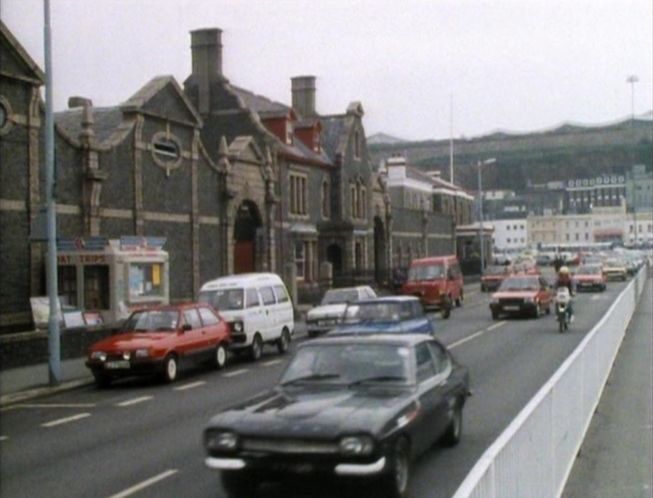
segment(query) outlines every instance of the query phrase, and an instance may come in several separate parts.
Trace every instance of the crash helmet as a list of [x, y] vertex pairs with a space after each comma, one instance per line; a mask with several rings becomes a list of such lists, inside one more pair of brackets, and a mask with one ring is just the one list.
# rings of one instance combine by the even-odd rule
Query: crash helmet
[[566, 266], [562, 266], [559, 270], [559, 275], [562, 276], [569, 276], [570, 272], [569, 268]]

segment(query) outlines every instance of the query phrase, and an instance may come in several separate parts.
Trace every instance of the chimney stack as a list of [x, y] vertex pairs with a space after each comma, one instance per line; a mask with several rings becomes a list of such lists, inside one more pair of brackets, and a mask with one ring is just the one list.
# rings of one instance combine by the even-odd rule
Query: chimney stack
[[299, 76], [291, 78], [292, 88], [292, 108], [302, 117], [308, 118], [316, 116], [315, 101], [315, 76]]
[[200, 113], [205, 114], [210, 111], [210, 84], [214, 81], [222, 78], [222, 48], [221, 37], [222, 31], [217, 28], [211, 28], [191, 31], [192, 74], [198, 86], [198, 106]]

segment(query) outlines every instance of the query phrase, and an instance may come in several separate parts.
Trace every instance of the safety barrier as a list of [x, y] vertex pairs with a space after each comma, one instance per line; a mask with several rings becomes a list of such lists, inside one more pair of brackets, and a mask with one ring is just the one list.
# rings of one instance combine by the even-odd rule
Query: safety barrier
[[534, 497], [549, 498], [561, 495], [597, 405], [626, 330], [648, 278], [648, 270], [646, 265], [622, 292], [605, 314], [574, 351], [497, 439], [480, 458], [455, 493], [454, 498], [527, 498]]

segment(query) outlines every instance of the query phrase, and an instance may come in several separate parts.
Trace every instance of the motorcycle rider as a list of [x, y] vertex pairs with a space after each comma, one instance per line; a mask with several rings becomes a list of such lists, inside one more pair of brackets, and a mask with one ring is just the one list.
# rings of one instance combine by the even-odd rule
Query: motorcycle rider
[[[567, 266], [563, 266], [559, 269], [556, 283], [555, 288], [558, 289], [562, 287], [566, 287], [569, 291], [570, 296], [573, 297], [575, 293], [574, 285], [569, 268]], [[570, 299], [568, 306], [568, 311], [570, 319], [570, 323], [574, 321], [573, 299]]]

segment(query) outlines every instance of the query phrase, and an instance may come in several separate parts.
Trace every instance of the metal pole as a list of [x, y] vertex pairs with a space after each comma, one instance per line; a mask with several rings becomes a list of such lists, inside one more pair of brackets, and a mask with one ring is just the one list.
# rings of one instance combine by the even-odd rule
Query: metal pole
[[49, 0], [44, 0], [44, 48], [45, 70], [45, 167], [46, 185], [47, 221], [48, 246], [46, 263], [47, 271], [47, 289], [49, 301], [48, 343], [49, 359], [49, 385], [57, 385], [60, 381], [60, 341], [58, 295], [57, 268], [56, 223], [56, 212], [54, 186], [54, 130], [51, 51], [50, 8]]
[[450, 166], [449, 164], [450, 172], [450, 183], [454, 185], [454, 161], [453, 138], [453, 96], [451, 93], [450, 98], [450, 145], [449, 149], [450, 155]]
[[634, 84], [639, 81], [637, 75], [629, 75], [626, 81], [631, 85], [631, 119], [634, 124], [635, 117], [634, 102]]
[[480, 248], [481, 266], [480, 264], [481, 271], [481, 275], [483, 275], [485, 267], [484, 261], [485, 257], [484, 254], [483, 219], [483, 205], [482, 182], [482, 176], [481, 171], [482, 163], [480, 160], [478, 163], [478, 178], [479, 200], [479, 238]]

